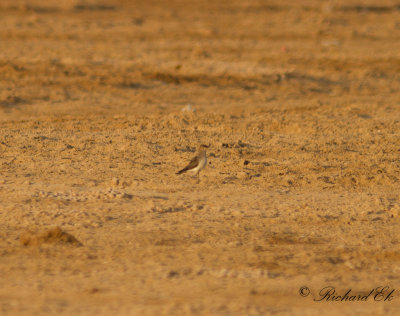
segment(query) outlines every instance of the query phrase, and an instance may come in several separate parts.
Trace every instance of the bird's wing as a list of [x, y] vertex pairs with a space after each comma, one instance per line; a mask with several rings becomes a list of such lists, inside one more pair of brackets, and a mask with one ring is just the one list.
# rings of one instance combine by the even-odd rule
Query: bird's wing
[[185, 168], [177, 172], [177, 174], [183, 173], [184, 172], [188, 170], [190, 170], [194, 168], [198, 165], [198, 158], [197, 156], [193, 158]]

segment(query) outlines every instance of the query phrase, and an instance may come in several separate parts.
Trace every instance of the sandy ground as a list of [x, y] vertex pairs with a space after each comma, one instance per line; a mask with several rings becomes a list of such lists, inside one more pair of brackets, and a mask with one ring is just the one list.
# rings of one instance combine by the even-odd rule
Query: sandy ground
[[[111, 1], [1, 0], [0, 11], [0, 313], [6, 315], [77, 314], [98, 315], [352, 315], [356, 314], [393, 315], [400, 310], [399, 222], [400, 134], [400, 7], [397, 1], [210, 1]], [[192, 157], [198, 144], [210, 144], [208, 166], [200, 175], [200, 185], [191, 174], [175, 175]], [[388, 286], [386, 301], [374, 292], [365, 302], [317, 301], [321, 289], [328, 286], [336, 287], [336, 295], [367, 295], [374, 288]], [[306, 285], [311, 293], [303, 298], [298, 290]]]

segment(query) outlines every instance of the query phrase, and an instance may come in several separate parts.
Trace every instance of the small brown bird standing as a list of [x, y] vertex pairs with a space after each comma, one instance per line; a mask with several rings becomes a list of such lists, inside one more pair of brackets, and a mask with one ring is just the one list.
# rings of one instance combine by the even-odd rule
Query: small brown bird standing
[[197, 155], [194, 157], [192, 159], [186, 167], [176, 173], [178, 175], [187, 171], [194, 172], [192, 173], [197, 173], [198, 180], [197, 183], [199, 183], [199, 174], [202, 169], [204, 169], [207, 163], [206, 150], [204, 150], [210, 146], [204, 145], [200, 145], [198, 149]]

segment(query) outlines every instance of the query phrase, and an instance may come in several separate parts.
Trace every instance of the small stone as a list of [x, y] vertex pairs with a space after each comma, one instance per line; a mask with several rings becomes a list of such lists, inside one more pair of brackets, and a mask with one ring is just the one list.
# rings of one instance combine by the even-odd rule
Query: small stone
[[196, 205], [195, 209], [199, 211], [204, 209], [204, 205], [199, 204], [197, 205]]

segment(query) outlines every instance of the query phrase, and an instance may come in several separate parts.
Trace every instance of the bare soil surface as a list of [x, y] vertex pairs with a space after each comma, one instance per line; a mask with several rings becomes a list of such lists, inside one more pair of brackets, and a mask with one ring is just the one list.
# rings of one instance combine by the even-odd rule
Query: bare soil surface
[[[6, 315], [270, 315], [353, 315], [357, 314], [394, 315], [400, 311], [399, 192], [400, 164], [400, 6], [398, 1], [256, 1], [185, 1], [1, 0], [0, 11], [0, 313]], [[192, 174], [175, 175], [190, 160], [199, 144], [209, 144], [207, 168], [200, 173], [200, 184]], [[328, 286], [336, 287], [336, 295], [364, 296], [373, 291], [366, 301], [320, 301], [319, 291]], [[384, 296], [376, 295], [376, 288], [389, 286]]]

